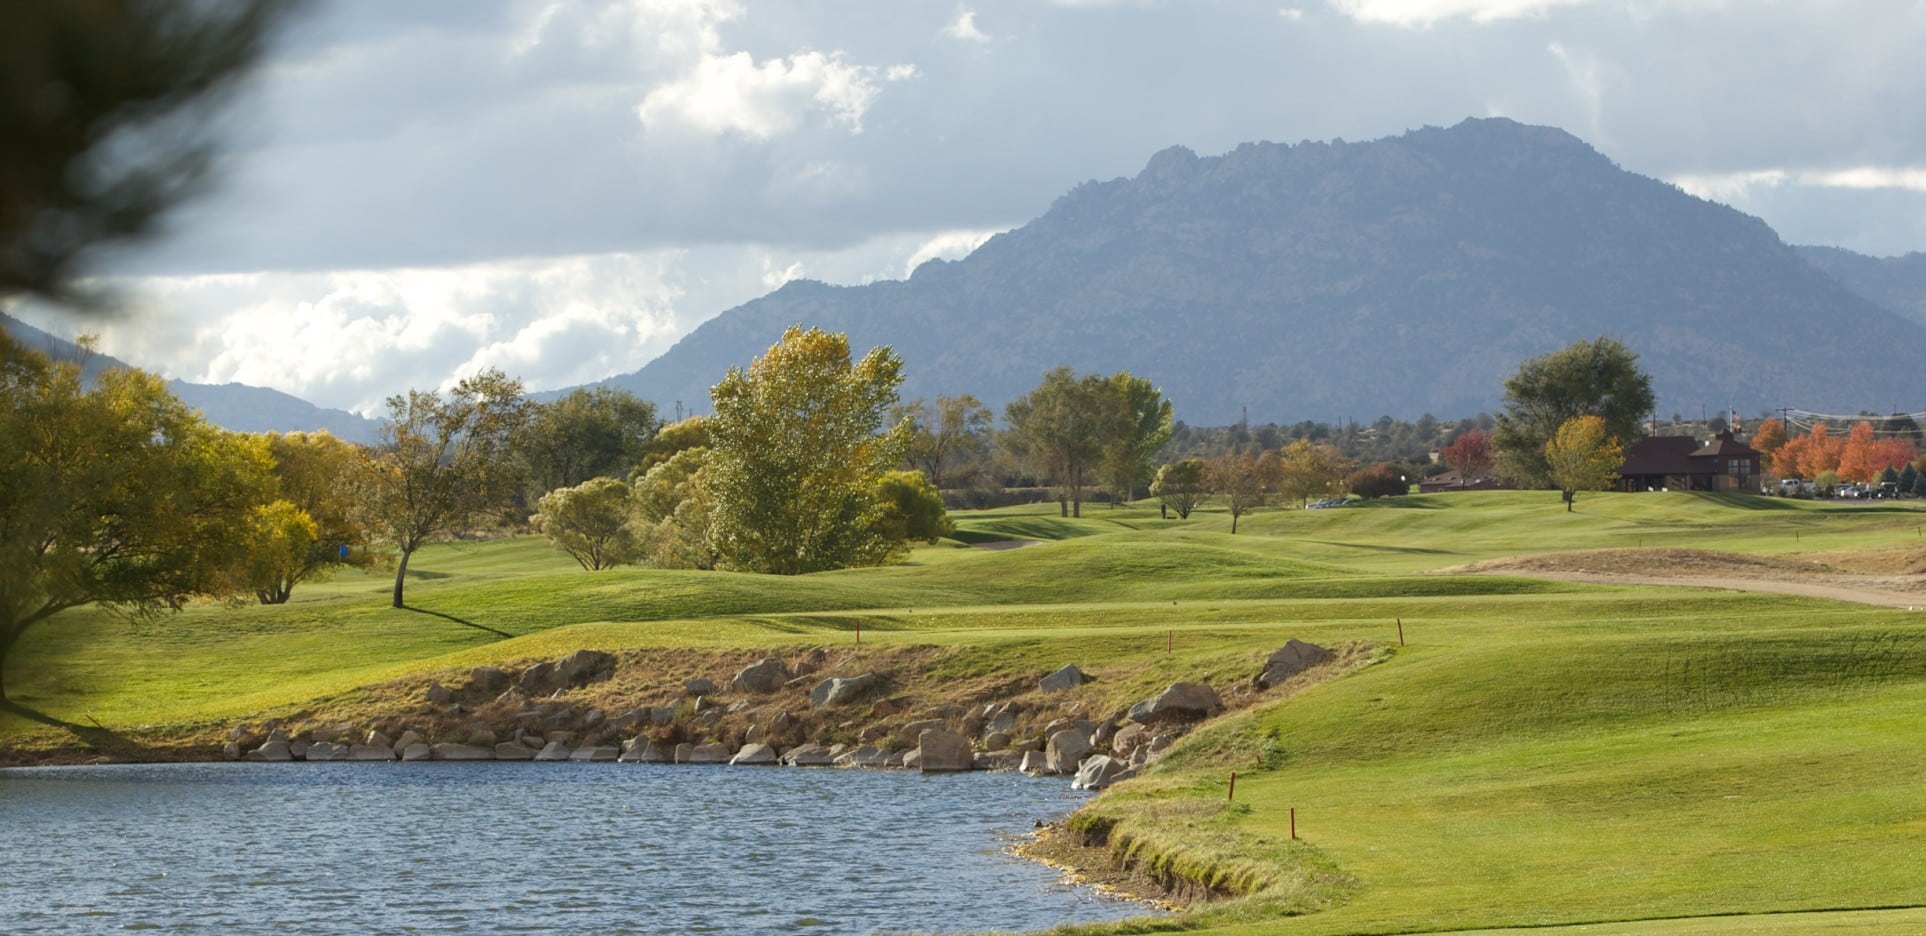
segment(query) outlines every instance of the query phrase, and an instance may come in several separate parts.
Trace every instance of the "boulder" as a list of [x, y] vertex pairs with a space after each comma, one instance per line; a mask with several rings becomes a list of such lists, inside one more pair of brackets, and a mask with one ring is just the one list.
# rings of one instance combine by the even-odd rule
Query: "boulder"
[[580, 649], [554, 664], [556, 675], [562, 686], [571, 688], [585, 686], [612, 678], [616, 665], [616, 659], [612, 654], [598, 650]]
[[1046, 756], [1042, 752], [1033, 750], [1024, 752], [1018, 764], [1018, 770], [1026, 775], [1039, 776], [1050, 772]]
[[529, 667], [521, 673], [515, 684], [514, 688], [531, 697], [547, 696], [560, 688], [562, 684], [557, 675], [555, 663], [549, 662], [541, 662]]
[[363, 744], [387, 748], [392, 752], [396, 742], [377, 729], [371, 729], [366, 735]]
[[403, 746], [400, 752], [402, 760], [406, 762], [423, 761], [432, 759], [432, 747], [424, 742], [417, 741]]
[[233, 761], [241, 759], [243, 753], [241, 744], [237, 741], [229, 740], [223, 746], [223, 756], [226, 760]]
[[1014, 752], [1005, 750], [979, 752], [974, 757], [974, 769], [986, 771], [1015, 769], [1019, 762], [1019, 756]]
[[871, 715], [878, 718], [886, 718], [901, 714], [909, 710], [914, 700], [908, 696], [898, 696], [876, 700], [871, 704]]
[[781, 756], [781, 762], [793, 766], [803, 767], [818, 766], [829, 766], [835, 763], [836, 756], [832, 749], [820, 744], [811, 743], [799, 746], [788, 751]]
[[476, 745], [452, 743], [440, 743], [432, 746], [431, 751], [433, 760], [454, 761], [477, 761], [494, 759], [494, 751], [492, 747], [483, 747]]
[[847, 768], [879, 768], [885, 765], [888, 756], [881, 749], [867, 744], [852, 751], [837, 756], [834, 761], [835, 766]]
[[917, 768], [925, 773], [969, 771], [975, 764], [968, 739], [961, 734], [942, 729], [929, 729], [919, 735]]
[[1075, 773], [1083, 759], [1090, 755], [1093, 749], [1087, 734], [1075, 728], [1067, 728], [1051, 734], [1045, 749], [1046, 766], [1049, 772], [1062, 775]]
[[495, 759], [502, 761], [526, 761], [533, 760], [537, 754], [534, 750], [519, 742], [500, 742], [495, 747]]
[[687, 680], [683, 685], [685, 695], [694, 696], [704, 696], [714, 694], [717, 688], [714, 682], [706, 678], [698, 677]]
[[310, 729], [308, 736], [311, 743], [322, 742], [332, 743], [341, 737], [341, 733], [338, 728], [331, 726], [322, 726]]
[[773, 693], [781, 689], [791, 676], [780, 659], [770, 657], [761, 660], [737, 672], [730, 683], [731, 691], [761, 694]]
[[876, 678], [874, 674], [863, 674], [852, 677], [834, 677], [820, 681], [810, 692], [810, 704], [814, 708], [845, 704], [854, 701], [875, 684]]
[[717, 742], [692, 746], [685, 760], [681, 755], [681, 748], [678, 747], [678, 763], [699, 764], [724, 764], [731, 758], [731, 752], [725, 744]]
[[919, 770], [921, 762], [921, 754], [920, 749], [913, 748], [892, 755], [886, 763], [888, 767], [912, 770]]
[[1183, 722], [1201, 720], [1222, 709], [1223, 705], [1218, 695], [1210, 686], [1201, 683], [1179, 682], [1172, 685], [1156, 696], [1138, 703], [1129, 709], [1129, 718], [1141, 724], [1151, 725], [1169, 722]]
[[1105, 755], [1096, 755], [1086, 759], [1078, 768], [1071, 788], [1081, 790], [1100, 790], [1115, 782], [1128, 767], [1126, 763]]
[[244, 758], [249, 761], [266, 762], [285, 762], [293, 760], [290, 742], [284, 740], [269, 740], [254, 750], [247, 753]]
[[392, 761], [397, 757], [391, 745], [383, 744], [355, 744], [347, 747], [346, 760], [359, 762], [376, 761]]
[[561, 741], [549, 741], [532, 759], [538, 762], [558, 762], [568, 760], [572, 752], [571, 748], [565, 743]]
[[410, 746], [425, 741], [419, 733], [411, 729], [403, 732], [393, 745], [394, 750], [399, 754]]
[[651, 724], [659, 727], [668, 725], [673, 721], [676, 709], [672, 706], [655, 706], [647, 709], [647, 716]]
[[296, 739], [288, 743], [288, 749], [292, 758], [298, 760], [305, 760], [309, 748], [311, 743], [306, 739]]
[[751, 743], [743, 746], [728, 762], [731, 766], [750, 765], [774, 765], [778, 763], [778, 754], [776, 749], [767, 744]]
[[984, 739], [984, 749], [989, 752], [999, 752], [1008, 750], [1012, 740], [1011, 736], [1006, 732], [999, 731], [987, 734]]
[[1110, 740], [1110, 748], [1113, 753], [1126, 753], [1145, 744], [1148, 738], [1148, 730], [1139, 724], [1127, 724], [1116, 731]]
[[582, 727], [586, 730], [603, 726], [607, 719], [606, 713], [600, 709], [590, 709], [582, 719]]
[[617, 760], [625, 763], [666, 763], [672, 759], [673, 753], [655, 745], [648, 738], [638, 737], [624, 744], [622, 752]]
[[1254, 683], [1258, 689], [1266, 689], [1279, 684], [1300, 673], [1313, 667], [1335, 659], [1335, 654], [1328, 649], [1293, 638], [1267, 658], [1264, 670], [1255, 677]]
[[568, 760], [583, 762], [616, 762], [619, 758], [619, 750], [613, 746], [599, 745], [585, 745], [575, 750], [570, 756]]
[[919, 743], [920, 737], [923, 732], [928, 730], [945, 728], [948, 724], [942, 719], [925, 719], [910, 723], [895, 731], [893, 740], [896, 746], [904, 748], [912, 747]]
[[423, 694], [428, 702], [435, 705], [446, 705], [454, 701], [454, 695], [452, 691], [443, 686], [437, 681], [432, 681]]
[[1040, 687], [1043, 692], [1050, 693], [1066, 691], [1090, 681], [1090, 677], [1073, 664], [1067, 664], [1058, 670], [1046, 676], [1041, 680]]
[[495, 697], [510, 687], [511, 680], [507, 673], [497, 667], [484, 666], [475, 668], [470, 672], [466, 691], [473, 697], [478, 696]]

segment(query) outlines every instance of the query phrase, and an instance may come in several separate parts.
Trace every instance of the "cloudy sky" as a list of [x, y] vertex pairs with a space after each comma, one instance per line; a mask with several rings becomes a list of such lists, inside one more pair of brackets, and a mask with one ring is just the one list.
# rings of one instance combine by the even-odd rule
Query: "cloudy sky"
[[[376, 412], [383, 398], [408, 387], [438, 387], [492, 365], [546, 390], [636, 369], [707, 318], [799, 276], [846, 284], [901, 277], [925, 258], [962, 256], [989, 234], [1027, 222], [1079, 181], [1135, 174], [1154, 151], [1179, 143], [1209, 156], [1250, 140], [1370, 139], [1492, 114], [1569, 129], [1626, 167], [1763, 217], [1789, 242], [1839, 245], [1882, 256], [1926, 249], [1926, 1], [1724, 0], [973, 0], [969, 2], [685, 0], [324, 0], [290, 30], [238, 109], [227, 169], [217, 192], [177, 214], [170, 237], [114, 260], [111, 271], [131, 310], [119, 321], [80, 326], [101, 333], [105, 351], [180, 379], [273, 386], [324, 405]], [[70, 334], [74, 320], [24, 307], [22, 318]]]

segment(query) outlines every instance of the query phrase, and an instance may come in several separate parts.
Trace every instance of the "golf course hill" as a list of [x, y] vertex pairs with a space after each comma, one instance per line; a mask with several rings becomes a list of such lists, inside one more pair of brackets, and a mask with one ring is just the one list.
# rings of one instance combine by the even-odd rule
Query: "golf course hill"
[[[8, 662], [0, 755], [9, 764], [222, 759], [262, 751], [406, 747], [515, 748], [577, 759], [766, 747], [767, 760], [818, 764], [868, 747], [886, 762], [954, 736], [953, 764], [1013, 768], [1033, 753], [1040, 773], [1107, 756], [1119, 762], [1100, 793], [1026, 849], [1095, 880], [1188, 906], [1182, 914], [1057, 932], [1372, 933], [1504, 931], [1685, 934], [1926, 931], [1926, 831], [1919, 780], [1926, 772], [1926, 508], [1920, 501], [1824, 502], [1686, 493], [1582, 494], [1569, 514], [1554, 492], [1471, 492], [1388, 498], [1329, 510], [1257, 510], [1238, 522], [1209, 507], [1177, 521], [1142, 503], [1062, 519], [1052, 505], [953, 514], [958, 533], [896, 565], [789, 577], [629, 568], [587, 573], [536, 537], [467, 541], [424, 548], [409, 566], [409, 607], [390, 608], [385, 576], [350, 572], [274, 606], [193, 605], [177, 614], [133, 619], [83, 607], [26, 634]], [[1153, 703], [1185, 683], [1212, 694], [1202, 709], [1160, 711]], [[286, 769], [404, 770], [405, 764]], [[1770, 590], [1788, 582], [1824, 592]]]

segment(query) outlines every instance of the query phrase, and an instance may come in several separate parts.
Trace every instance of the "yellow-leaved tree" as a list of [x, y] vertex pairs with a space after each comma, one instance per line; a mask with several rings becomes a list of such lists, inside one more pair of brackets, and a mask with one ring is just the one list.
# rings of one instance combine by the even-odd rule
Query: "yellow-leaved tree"
[[1589, 415], [1565, 420], [1545, 447], [1545, 456], [1550, 479], [1561, 491], [1569, 513], [1572, 509], [1576, 491], [1606, 491], [1615, 483], [1623, 460], [1621, 444], [1608, 432], [1604, 418]]

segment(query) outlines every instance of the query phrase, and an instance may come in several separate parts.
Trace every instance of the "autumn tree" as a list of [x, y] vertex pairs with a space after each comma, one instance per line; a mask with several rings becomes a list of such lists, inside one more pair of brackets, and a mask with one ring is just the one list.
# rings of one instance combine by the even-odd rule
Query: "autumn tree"
[[1814, 425], [1808, 433], [1791, 439], [1776, 452], [1772, 462], [1774, 471], [1779, 477], [1817, 479], [1820, 475], [1837, 473], [1846, 440], [1832, 436], [1827, 426], [1822, 423]]
[[1783, 421], [1776, 418], [1768, 418], [1762, 422], [1753, 433], [1748, 443], [1750, 447], [1758, 451], [1769, 461], [1787, 443], [1787, 435]]
[[1528, 359], [1504, 383], [1504, 410], [1497, 418], [1492, 440], [1498, 451], [1498, 467], [1505, 476], [1523, 484], [1543, 485], [1551, 481], [1545, 447], [1564, 423], [1581, 416], [1592, 415], [1602, 419], [1606, 438], [1635, 439], [1641, 419], [1652, 410], [1655, 401], [1649, 377], [1637, 366], [1637, 354], [1615, 339], [1602, 337], [1579, 341], [1551, 353]]
[[656, 567], [713, 570], [721, 560], [711, 540], [710, 526], [713, 498], [709, 485], [710, 450], [704, 445], [681, 449], [631, 482], [632, 524], [643, 560]]
[[891, 471], [878, 478], [872, 490], [872, 495], [883, 508], [877, 531], [892, 543], [903, 544], [918, 541], [932, 544], [954, 532], [953, 524], [947, 514], [940, 491], [921, 471]]
[[634, 562], [640, 554], [639, 541], [631, 522], [631, 489], [625, 481], [601, 476], [587, 480], [576, 486], [552, 489], [540, 499], [538, 511], [530, 519], [531, 525], [557, 548], [570, 556], [585, 570], [598, 571]]
[[884, 562], [893, 547], [876, 529], [883, 509], [871, 492], [877, 478], [900, 462], [912, 429], [907, 421], [885, 424], [902, 378], [900, 359], [888, 348], [876, 348], [852, 365], [846, 336], [792, 325], [779, 341], [745, 370], [733, 369], [711, 391], [714, 414], [707, 425], [712, 449], [708, 485], [712, 493], [711, 535], [725, 568], [780, 574], [795, 574]]
[[1835, 470], [1839, 478], [1848, 482], [1867, 483], [1873, 481], [1879, 469], [1874, 465], [1877, 441], [1872, 423], [1866, 421], [1857, 422], [1849, 431], [1848, 437], [1840, 448], [1839, 459]]
[[354, 475], [360, 456], [356, 447], [325, 432], [270, 434], [261, 439], [273, 461], [277, 501], [259, 508], [250, 524], [249, 543], [243, 573], [245, 586], [263, 604], [285, 604], [299, 583], [325, 580], [342, 567], [369, 568], [379, 560], [367, 547], [366, 533], [358, 519], [353, 497]]
[[1618, 468], [1623, 463], [1622, 448], [1617, 439], [1608, 432], [1603, 417], [1587, 415], [1566, 420], [1546, 445], [1545, 456], [1550, 479], [1561, 491], [1569, 513], [1573, 509], [1576, 491], [1607, 491], [1616, 481]]
[[358, 512], [370, 533], [399, 553], [392, 597], [392, 607], [404, 607], [404, 584], [410, 557], [424, 544], [464, 532], [477, 513], [510, 502], [520, 476], [511, 460], [512, 442], [526, 423], [528, 408], [520, 382], [492, 369], [459, 382], [446, 398], [436, 392], [411, 390], [388, 400], [389, 418], [382, 428], [382, 440], [363, 460], [356, 473]]
[[1207, 461], [1205, 475], [1208, 488], [1224, 504], [1232, 519], [1231, 534], [1236, 534], [1240, 517], [1268, 503], [1277, 473], [1277, 455], [1273, 452], [1260, 456], [1254, 453], [1240, 453], [1232, 450]]
[[1300, 438], [1278, 450], [1277, 492], [1285, 499], [1297, 501], [1302, 508], [1314, 497], [1339, 493], [1351, 464], [1336, 447], [1326, 442], [1314, 442]]
[[904, 406], [896, 415], [909, 418], [913, 429], [906, 453], [906, 464], [922, 472], [938, 490], [956, 486], [957, 473], [980, 461], [988, 454], [993, 414], [975, 396], [965, 394], [958, 396], [939, 396], [933, 406], [920, 398]]
[[1494, 461], [1490, 435], [1481, 429], [1473, 428], [1460, 434], [1441, 449], [1439, 458], [1448, 466], [1459, 473], [1461, 487], [1483, 477], [1492, 469]]
[[536, 495], [564, 487], [573, 487], [597, 477], [625, 478], [638, 466], [658, 427], [655, 406], [623, 390], [602, 387], [577, 390], [548, 403], [532, 405], [525, 425], [515, 444], [527, 467], [530, 490]]
[[90, 603], [138, 614], [179, 607], [191, 597], [232, 593], [254, 511], [272, 497], [271, 462], [260, 441], [218, 430], [170, 394], [159, 377], [136, 370], [110, 369], [86, 386], [77, 363], [54, 363], [0, 332], [0, 700], [5, 699], [4, 664], [24, 634], [66, 610]]
[[1365, 500], [1404, 495], [1409, 492], [1409, 484], [1395, 466], [1381, 463], [1356, 470], [1346, 477], [1344, 483], [1349, 492]]
[[1100, 467], [1114, 505], [1132, 500], [1136, 489], [1151, 481], [1151, 459], [1172, 435], [1173, 406], [1149, 380], [1121, 371], [1105, 379], [1092, 398], [1099, 407], [1101, 446]]
[[1192, 458], [1166, 464], [1160, 467], [1150, 489], [1150, 493], [1161, 501], [1165, 508], [1178, 513], [1180, 519], [1188, 519], [1189, 515], [1209, 497], [1210, 491], [1207, 475], [1207, 464], [1203, 459]]

